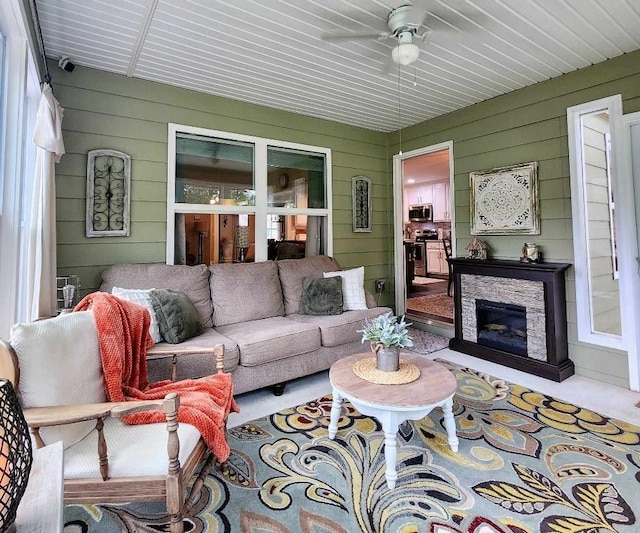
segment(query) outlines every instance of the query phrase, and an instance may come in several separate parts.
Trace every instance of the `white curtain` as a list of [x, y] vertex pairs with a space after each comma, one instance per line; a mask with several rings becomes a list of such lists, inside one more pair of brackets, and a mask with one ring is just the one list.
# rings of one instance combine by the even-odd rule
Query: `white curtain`
[[63, 109], [55, 98], [50, 85], [46, 82], [43, 87], [42, 95], [36, 118], [33, 140], [37, 147], [34, 176], [32, 205], [28, 231], [27, 266], [28, 271], [27, 308], [30, 321], [43, 316], [55, 316], [56, 312], [56, 216], [55, 163], [58, 163], [65, 152], [62, 136], [62, 127]]

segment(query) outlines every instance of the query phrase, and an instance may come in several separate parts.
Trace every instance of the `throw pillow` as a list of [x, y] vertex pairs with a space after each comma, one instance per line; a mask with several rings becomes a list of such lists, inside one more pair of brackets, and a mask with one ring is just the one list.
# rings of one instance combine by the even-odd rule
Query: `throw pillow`
[[322, 275], [326, 278], [340, 276], [342, 279], [342, 286], [344, 305], [344, 310], [362, 310], [367, 309], [366, 298], [364, 287], [364, 267], [359, 267], [354, 269], [332, 272], [326, 272]]
[[160, 332], [156, 315], [151, 300], [150, 293], [151, 289], [144, 290], [140, 289], [129, 289], [118, 287], [113, 287], [112, 292], [113, 295], [125, 300], [133, 302], [146, 308], [149, 312], [151, 318], [149, 332], [155, 344], [161, 342], [163, 339]]
[[[11, 328], [10, 341], [17, 354], [20, 368], [19, 388], [23, 407], [40, 407], [92, 403], [101, 403], [106, 401], [97, 331], [92, 311], [83, 311], [59, 315], [54, 318], [23, 324], [16, 324]], [[61, 440], [65, 449], [81, 440], [95, 428], [95, 421], [88, 421], [56, 427], [41, 428], [41, 435], [46, 445]]]
[[311, 315], [337, 315], [343, 313], [343, 302], [342, 281], [340, 277], [319, 278], [305, 277], [303, 280], [303, 286], [299, 312], [300, 314]]
[[179, 291], [168, 289], [154, 289], [149, 292], [153, 307], [156, 314], [161, 335], [167, 343], [177, 344], [202, 333], [203, 328], [199, 318], [198, 312], [191, 300], [183, 293]]

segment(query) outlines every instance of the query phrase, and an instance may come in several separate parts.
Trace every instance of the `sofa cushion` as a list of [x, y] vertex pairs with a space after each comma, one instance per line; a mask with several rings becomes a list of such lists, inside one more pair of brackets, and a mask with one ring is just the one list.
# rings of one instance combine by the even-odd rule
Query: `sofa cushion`
[[[61, 315], [57, 317], [25, 324], [16, 324], [11, 328], [10, 339], [18, 357], [20, 372], [19, 388], [23, 407], [40, 407], [105, 402], [106, 400], [97, 331], [92, 311], [83, 311]], [[58, 427], [50, 427], [42, 428], [41, 435], [46, 445], [61, 440], [65, 449], [84, 438], [95, 426], [95, 421], [87, 421]]]
[[216, 264], [209, 267], [211, 274], [210, 279], [211, 293], [213, 305], [213, 320], [216, 327], [279, 316], [284, 315], [284, 307], [282, 299], [282, 292], [276, 265], [270, 260], [265, 262], [232, 264]]
[[362, 339], [362, 333], [357, 330], [362, 330], [365, 319], [374, 317], [391, 311], [391, 309], [386, 307], [377, 307], [372, 309], [352, 311], [345, 311], [341, 315], [325, 316], [315, 316], [296, 314], [285, 316], [289, 320], [319, 327], [321, 334], [321, 342], [323, 347], [336, 347], [349, 342], [358, 341]]
[[157, 317], [151, 300], [150, 291], [154, 289], [127, 289], [119, 287], [113, 287], [112, 292], [113, 295], [125, 300], [131, 301], [146, 308], [149, 311], [151, 319], [149, 328], [149, 332], [155, 344], [163, 341], [158, 322]]
[[342, 279], [343, 299], [344, 310], [362, 310], [367, 309], [366, 297], [364, 287], [364, 267], [359, 267], [351, 269], [333, 272], [326, 272], [323, 274], [325, 278], [334, 277], [339, 277]]
[[307, 353], [317, 349], [321, 347], [320, 329], [314, 324], [306, 324], [289, 320], [283, 317], [274, 317], [258, 320], [234, 324], [216, 328], [221, 334], [234, 340], [238, 345], [240, 353], [240, 365], [248, 367], [255, 366], [276, 360]]
[[300, 305], [300, 314], [309, 315], [337, 315], [343, 313], [343, 302], [342, 283], [340, 278], [317, 278], [307, 277], [303, 279], [303, 287]]
[[205, 328], [213, 326], [212, 317], [213, 312], [209, 284], [209, 271], [205, 265], [196, 265], [192, 266], [182, 265], [148, 264], [121, 264], [109, 266], [102, 274], [103, 282], [99, 290], [111, 293], [114, 286], [125, 288], [145, 289], [162, 288], [177, 290], [186, 294], [198, 311], [201, 323]]
[[169, 289], [155, 289], [150, 292], [150, 296], [161, 334], [164, 340], [171, 344], [177, 344], [196, 336], [202, 333], [203, 329], [199, 319], [198, 313], [193, 304], [185, 294], [180, 291], [176, 291]]
[[319, 255], [309, 257], [302, 259], [290, 259], [276, 261], [283, 294], [285, 310], [285, 314], [299, 313], [300, 301], [302, 293], [302, 282], [305, 277], [323, 277], [323, 272], [334, 271], [340, 269], [340, 267], [336, 260], [328, 256]]

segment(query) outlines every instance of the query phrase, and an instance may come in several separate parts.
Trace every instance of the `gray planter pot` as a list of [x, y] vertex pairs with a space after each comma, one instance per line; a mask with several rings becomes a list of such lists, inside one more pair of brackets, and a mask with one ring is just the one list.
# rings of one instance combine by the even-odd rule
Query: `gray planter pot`
[[399, 370], [400, 348], [398, 347], [388, 347], [390, 348], [380, 347], [376, 353], [376, 368], [381, 371], [390, 372], [394, 372]]

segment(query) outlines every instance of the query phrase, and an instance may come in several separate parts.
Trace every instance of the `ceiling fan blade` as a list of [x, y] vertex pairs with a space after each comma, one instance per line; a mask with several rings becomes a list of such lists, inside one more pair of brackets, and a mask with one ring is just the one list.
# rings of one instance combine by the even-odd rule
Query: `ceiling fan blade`
[[422, 32], [423, 33], [418, 32], [417, 38], [424, 43], [429, 43], [431, 40], [432, 35], [432, 31], [428, 30], [426, 30]]
[[336, 40], [347, 40], [368, 39], [372, 39], [383, 40], [391, 37], [391, 34], [387, 32], [372, 32], [366, 33], [344, 32], [340, 33], [336, 32], [326, 32], [321, 34], [321, 39], [329, 41]]

